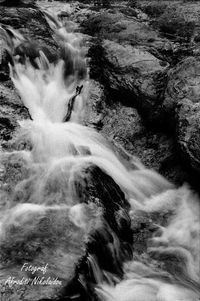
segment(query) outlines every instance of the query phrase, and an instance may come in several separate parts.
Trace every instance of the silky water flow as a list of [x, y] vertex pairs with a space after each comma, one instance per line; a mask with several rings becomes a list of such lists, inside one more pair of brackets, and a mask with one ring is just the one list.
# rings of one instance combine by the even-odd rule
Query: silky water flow
[[[111, 235], [112, 239], [109, 248], [116, 267], [108, 271], [102, 262], [106, 259], [106, 254], [88, 254], [87, 261], [93, 275], [94, 293], [99, 300], [112, 301], [199, 301], [200, 233], [199, 198], [186, 185], [178, 188], [173, 185], [156, 172], [147, 169], [134, 157], [125, 162], [110, 143], [95, 130], [82, 124], [89, 93], [89, 74], [81, 34], [67, 31], [57, 18], [48, 13], [46, 17], [54, 33], [55, 39], [62, 49], [62, 55], [55, 63], [50, 63], [42, 50], [33, 65], [28, 57], [22, 61], [19, 56], [13, 56], [15, 47], [26, 40], [20, 33], [9, 27], [1, 28], [1, 35], [4, 39], [7, 50], [12, 58], [10, 66], [10, 75], [24, 105], [28, 110], [30, 118], [19, 122], [19, 127], [13, 139], [17, 150], [1, 151], [1, 171], [7, 167], [9, 161], [22, 164], [21, 177], [13, 181], [8, 190], [3, 184], [1, 190], [0, 232], [1, 258], [7, 258], [6, 264], [2, 262], [3, 272], [7, 267], [21, 264], [24, 254], [15, 253], [13, 260], [11, 248], [16, 247], [25, 248], [27, 253], [31, 252], [26, 246], [32, 238], [34, 242], [32, 258], [37, 257], [37, 262], [42, 262], [42, 256], [58, 265], [57, 272], [64, 274], [73, 269], [73, 264], [79, 256], [79, 243], [93, 228], [98, 229], [102, 236]], [[139, 211], [149, 216], [156, 230], [147, 242], [147, 256], [134, 254], [134, 247], [129, 240], [130, 255], [126, 256], [117, 233], [113, 229], [115, 222], [119, 224], [119, 220], [124, 218], [130, 221], [129, 229]], [[118, 218], [110, 226], [105, 210], [113, 210], [107, 204], [103, 207], [92, 201], [87, 193], [89, 182], [93, 175], [99, 183], [104, 175], [109, 179], [106, 184], [98, 183], [102, 189], [112, 192], [112, 187], [118, 187], [127, 203], [125, 215], [119, 204], [117, 208]], [[52, 247], [54, 256], [47, 251], [45, 255], [38, 250], [41, 244], [46, 250]], [[88, 177], [88, 169], [96, 171]], [[5, 277], [5, 271], [0, 276], [1, 282]], [[121, 265], [121, 272], [117, 274], [118, 269], [117, 265]], [[64, 121], [68, 113], [68, 122]], [[156, 217], [165, 217], [165, 223], [162, 218]], [[76, 299], [76, 293], [72, 297]], [[43, 224], [46, 220], [45, 228]], [[102, 172], [103, 176], [98, 175]]]

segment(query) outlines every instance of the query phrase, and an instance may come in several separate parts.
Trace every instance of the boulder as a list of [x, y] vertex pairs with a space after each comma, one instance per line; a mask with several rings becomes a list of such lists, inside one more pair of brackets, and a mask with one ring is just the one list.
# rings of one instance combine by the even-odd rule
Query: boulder
[[124, 104], [138, 108], [145, 117], [147, 121], [161, 123], [163, 122], [162, 110], [161, 109], [162, 99], [165, 82], [165, 78], [168, 65], [165, 61], [162, 61], [150, 53], [145, 47], [141, 46], [122, 45], [112, 41], [106, 40], [101, 43], [91, 48], [89, 53], [92, 57], [91, 64], [92, 69], [91, 72], [91, 76], [98, 78], [104, 83], [108, 90], [110, 90], [116, 94], [116, 98]]
[[177, 57], [177, 51], [173, 42], [166, 38], [161, 37], [158, 32], [158, 31], [151, 27], [148, 20], [144, 17], [142, 11], [138, 9], [133, 10], [136, 15], [130, 17], [131, 8], [124, 8], [123, 6], [120, 8], [113, 8], [108, 11], [99, 12], [95, 12], [89, 9], [85, 10], [82, 14], [82, 19], [80, 15], [81, 11], [77, 17], [77, 21], [81, 23], [82, 31], [87, 34], [102, 40], [104, 39], [111, 40], [123, 45], [142, 46], [147, 47], [148, 51], [153, 54], [158, 58], [162, 60], [166, 60], [170, 63], [172, 63], [174, 59], [174, 56]]
[[160, 43], [164, 44], [167, 40], [159, 37], [156, 31], [152, 30], [148, 25], [138, 19], [137, 20], [137, 15], [130, 18], [126, 11], [123, 13], [118, 10], [113, 9], [108, 12], [100, 12], [88, 11], [87, 16], [82, 22], [81, 26], [82, 26], [84, 33], [88, 34], [92, 36], [97, 36], [103, 39], [107, 39], [122, 43], [127, 43], [131, 45], [144, 45], [155, 46]]
[[101, 133], [108, 139], [114, 143], [119, 152], [123, 155], [125, 150], [130, 154], [127, 157], [130, 167], [130, 155], [135, 156], [148, 168], [152, 168], [160, 173], [172, 181], [179, 184], [187, 180], [188, 180], [187, 174], [181, 164], [180, 159], [175, 146], [174, 138], [158, 129], [156, 131], [149, 128], [141, 117], [135, 108], [125, 106], [115, 99], [111, 99], [109, 104], [105, 105], [104, 111], [104, 115], [102, 119]]

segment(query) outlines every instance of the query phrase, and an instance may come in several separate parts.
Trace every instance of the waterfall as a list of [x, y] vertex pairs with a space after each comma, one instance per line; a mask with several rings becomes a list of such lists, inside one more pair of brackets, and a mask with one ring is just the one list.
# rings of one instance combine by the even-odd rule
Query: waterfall
[[[113, 147], [95, 130], [84, 125], [83, 118], [89, 92], [89, 74], [80, 34], [67, 31], [60, 21], [47, 12], [46, 17], [54, 33], [54, 37], [61, 49], [59, 58], [52, 64], [41, 50], [34, 64], [28, 57], [22, 58], [14, 55], [15, 48], [26, 40], [20, 33], [11, 28], [1, 28], [1, 34], [12, 59], [10, 66], [11, 77], [24, 105], [28, 109], [31, 119], [18, 122], [20, 127], [15, 136], [15, 145], [26, 145], [24, 149], [19, 148], [14, 151], [1, 151], [2, 164], [9, 161], [22, 161], [24, 175], [12, 185], [9, 192], [1, 190], [1, 196], [7, 204], [0, 212], [0, 239], [2, 250], [10, 250], [14, 243], [20, 246], [36, 236], [53, 248], [62, 244], [62, 257], [59, 270], [63, 268], [63, 275], [72, 265], [66, 254], [69, 244], [78, 257], [79, 240], [93, 228], [98, 229], [101, 239], [109, 240], [108, 251], [110, 258], [114, 258], [114, 269], [118, 270], [117, 264], [122, 265], [122, 276], [105, 270], [102, 262], [107, 259], [88, 254], [87, 260], [95, 279], [95, 293], [101, 300], [108, 301], [114, 300], [119, 301], [197, 301], [199, 294], [199, 272], [200, 260], [199, 251], [200, 247], [199, 198], [186, 185], [178, 189], [156, 172], [145, 168], [142, 164], [136, 164], [129, 169], [128, 166]], [[133, 222], [138, 213], [146, 214], [157, 229], [148, 241], [147, 255], [125, 256], [123, 250], [124, 240], [114, 230], [115, 225], [121, 229], [121, 219]], [[108, 190], [115, 187], [115, 193], [125, 203], [126, 211], [122, 210], [122, 205], [117, 206], [112, 221], [101, 220], [106, 216], [98, 202], [83, 201], [90, 188], [88, 169], [96, 178], [97, 185], [109, 195]], [[109, 210], [114, 210], [105, 202], [104, 206]], [[130, 249], [135, 250], [129, 239]], [[132, 236], [134, 231], [129, 224]], [[67, 266], [63, 263], [68, 259]], [[89, 170], [94, 167], [94, 171]]]

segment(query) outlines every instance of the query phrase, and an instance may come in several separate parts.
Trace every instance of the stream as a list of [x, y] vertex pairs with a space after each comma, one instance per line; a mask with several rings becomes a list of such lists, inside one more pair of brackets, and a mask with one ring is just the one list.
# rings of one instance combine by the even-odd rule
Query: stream
[[[0, 195], [5, 204], [0, 210], [0, 282], [2, 290], [0, 301], [13, 300], [61, 300], [138, 301], [199, 301], [199, 268], [200, 264], [199, 245], [200, 226], [199, 221], [199, 198], [186, 184], [178, 188], [156, 172], [148, 169], [136, 158], [130, 155], [126, 161], [112, 144], [94, 129], [84, 125], [84, 119], [90, 85], [89, 70], [83, 36], [78, 31], [76, 23], [59, 20], [56, 16], [61, 10], [73, 13], [73, 5], [56, 2], [39, 2], [45, 13], [46, 19], [61, 50], [59, 59], [52, 64], [42, 50], [34, 62], [29, 59], [14, 55], [14, 50], [25, 38], [17, 31], [11, 28], [0, 28], [12, 60], [10, 67], [10, 75], [14, 85], [24, 105], [28, 110], [30, 118], [19, 121], [20, 129], [15, 132], [15, 145], [22, 145], [14, 150], [1, 152], [1, 167], [4, 173], [8, 171], [9, 161], [19, 166], [19, 177], [14, 180], [9, 190], [4, 186], [0, 191]], [[150, 230], [146, 240], [146, 250], [139, 253], [135, 252], [134, 237], [141, 234], [134, 227], [135, 220], [141, 217], [148, 220]]]

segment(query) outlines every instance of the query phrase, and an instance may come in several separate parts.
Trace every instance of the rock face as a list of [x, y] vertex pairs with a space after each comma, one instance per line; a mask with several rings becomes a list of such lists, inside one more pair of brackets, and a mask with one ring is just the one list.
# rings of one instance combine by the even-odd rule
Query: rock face
[[[65, 287], [60, 294], [60, 300], [64, 297], [77, 294], [77, 288], [79, 290], [77, 283], [77, 276], [82, 282], [85, 281], [82, 290], [87, 287], [87, 292], [91, 292], [90, 284], [93, 285], [99, 278], [104, 279], [104, 276], [102, 270], [113, 273], [121, 277], [123, 274], [122, 267], [122, 263], [132, 257], [130, 246], [132, 243], [132, 236], [130, 219], [128, 215], [129, 204], [126, 200], [124, 194], [115, 182], [98, 167], [93, 165], [89, 165], [76, 175], [76, 179], [74, 183], [78, 198], [81, 203], [91, 204], [95, 205], [95, 210], [97, 213], [97, 208], [101, 209], [100, 222], [96, 223], [96, 228], [94, 227], [90, 232], [86, 241], [86, 255], [80, 260], [76, 270], [77, 274]], [[94, 258], [98, 263], [101, 270], [97, 270], [95, 275], [93, 268], [92, 270], [92, 258]], [[80, 291], [80, 297], [76, 300], [90, 300], [91, 296]], [[119, 248], [117, 254], [114, 251], [114, 241], [118, 243]]]
[[84, 33], [94, 36], [101, 37], [102, 39], [106, 39], [113, 40], [119, 43], [129, 44], [133, 46], [138, 45], [145, 45], [157, 47], [163, 44], [163, 45], [168, 41], [165, 39], [163, 39], [153, 30], [146, 24], [140, 21], [137, 16], [137, 12], [135, 10], [135, 16], [130, 17], [129, 15], [126, 15], [126, 13], [131, 12], [127, 9], [124, 13], [120, 12], [120, 8], [116, 9], [110, 9], [109, 12], [98, 12], [90, 11], [90, 13], [86, 14], [85, 20], [82, 20], [81, 26], [82, 26]]
[[200, 171], [200, 156], [199, 133], [199, 128], [200, 106], [199, 102], [200, 96], [200, 62], [199, 58], [188, 57], [171, 70], [169, 74], [169, 79], [165, 94], [165, 100], [163, 104], [166, 111], [170, 112], [175, 120], [176, 125], [177, 129], [177, 137], [182, 156], [191, 167], [195, 170]]
[[[161, 103], [162, 91], [164, 85], [165, 75], [164, 77], [168, 65], [165, 61], [161, 61], [149, 52], [145, 47], [139, 46], [133, 47], [130, 45], [121, 45], [113, 41], [105, 40], [99, 48], [98, 66], [102, 66], [101, 75], [102, 80], [108, 89], [112, 90], [124, 104], [136, 107], [145, 115], [146, 119], [152, 121], [157, 118], [156, 114], [160, 113], [158, 109]], [[93, 47], [91, 51], [96, 52]]]
[[[178, 148], [174, 131], [176, 122], [173, 113], [171, 102], [169, 100], [169, 111], [167, 108], [167, 100], [165, 100], [165, 92], [168, 79], [170, 80], [170, 53], [172, 53], [173, 45], [169, 40], [161, 38], [156, 31], [152, 30], [150, 26], [147, 26], [146, 21], [141, 23], [136, 15], [130, 19], [125, 13], [120, 13], [114, 9], [104, 13], [100, 12], [96, 13], [87, 11], [86, 18], [81, 20], [81, 25], [83, 32], [93, 36], [93, 40], [90, 45], [89, 53], [90, 61], [90, 71], [91, 77], [100, 82], [104, 88], [104, 93], [102, 96], [101, 106], [103, 113], [98, 127], [106, 137], [117, 144], [119, 148], [122, 147], [127, 150], [133, 155], [137, 155], [144, 164], [149, 167], [155, 169], [176, 183], [181, 183], [188, 180], [187, 172], [178, 155]], [[91, 111], [97, 111], [94, 107]], [[93, 112], [92, 115], [97, 116]]]
[[[198, 126], [199, 106], [198, 102], [199, 96], [199, 59], [194, 57], [184, 58], [192, 53], [189, 46], [183, 53], [184, 46], [178, 45], [161, 36], [147, 24], [149, 18], [145, 18], [143, 22], [139, 21], [137, 8], [131, 18], [126, 9], [112, 9], [106, 12], [99, 12], [87, 13], [87, 18], [81, 21], [83, 32], [93, 36], [93, 42], [89, 51], [91, 71], [91, 77], [101, 82], [108, 93], [104, 105], [104, 114], [101, 121], [101, 131], [107, 137], [114, 140], [133, 154], [137, 154], [144, 164], [157, 170], [175, 182], [180, 183], [186, 181], [193, 182], [193, 176], [188, 169], [195, 171], [199, 170]], [[178, 65], [172, 65], [178, 61]]]

